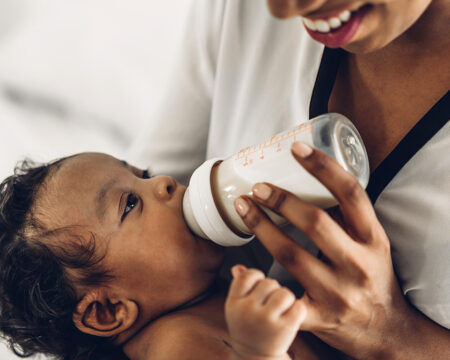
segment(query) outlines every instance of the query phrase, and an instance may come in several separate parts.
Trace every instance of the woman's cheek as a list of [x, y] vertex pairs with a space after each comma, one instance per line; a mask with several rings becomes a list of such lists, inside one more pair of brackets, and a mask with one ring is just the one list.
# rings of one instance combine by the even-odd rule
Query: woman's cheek
[[302, 8], [304, 8], [307, 3], [311, 4], [317, 0], [294, 1], [286, 0], [269, 0], [267, 1], [270, 12], [276, 17], [282, 19], [291, 17], [296, 16], [301, 16], [302, 12]]

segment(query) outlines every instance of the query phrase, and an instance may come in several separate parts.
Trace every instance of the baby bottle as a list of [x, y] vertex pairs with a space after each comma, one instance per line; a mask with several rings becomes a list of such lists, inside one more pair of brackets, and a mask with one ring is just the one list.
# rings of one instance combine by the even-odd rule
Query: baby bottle
[[[197, 235], [223, 246], [239, 246], [247, 243], [254, 237], [235, 210], [234, 200], [244, 194], [252, 196], [252, 186], [258, 182], [268, 182], [287, 190], [304, 200], [322, 208], [326, 208], [336, 205], [337, 201], [329, 191], [297, 162], [291, 153], [290, 149], [293, 142], [301, 141], [327, 154], [340, 164], [343, 168], [357, 178], [361, 185], [366, 188], [369, 177], [369, 167], [367, 155], [363, 142], [356, 128], [345, 116], [335, 113], [329, 113], [317, 117], [292, 129], [273, 136], [263, 143], [242, 149], [236, 154], [225, 159], [214, 158], [206, 161], [194, 171], [183, 199], [183, 213], [188, 226]], [[284, 219], [268, 209], [262, 208], [278, 226], [287, 223]]]

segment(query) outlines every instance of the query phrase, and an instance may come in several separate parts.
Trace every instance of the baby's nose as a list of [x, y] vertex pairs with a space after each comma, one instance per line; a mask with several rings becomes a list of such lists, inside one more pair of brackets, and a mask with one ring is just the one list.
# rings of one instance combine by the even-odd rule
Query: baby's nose
[[154, 178], [154, 180], [156, 183], [154, 187], [154, 193], [157, 198], [161, 200], [169, 200], [172, 198], [173, 194], [174, 193], [177, 186], [177, 183], [172, 177], [168, 176], [159, 176]]

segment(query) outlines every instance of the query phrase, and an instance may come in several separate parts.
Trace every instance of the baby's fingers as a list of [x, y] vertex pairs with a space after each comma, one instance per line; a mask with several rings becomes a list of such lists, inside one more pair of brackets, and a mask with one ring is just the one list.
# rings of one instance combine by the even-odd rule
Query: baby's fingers
[[287, 321], [291, 324], [293, 328], [300, 330], [301, 327], [307, 315], [306, 308], [304, 305], [303, 301], [296, 299], [292, 305], [281, 315], [281, 318], [286, 320]]
[[267, 311], [271, 313], [276, 316], [280, 316], [289, 309], [294, 303], [296, 299], [295, 295], [288, 289], [284, 287], [280, 287], [272, 292], [267, 298], [264, 305], [265, 305]]
[[228, 298], [237, 298], [244, 297], [250, 293], [259, 281], [263, 280], [266, 277], [262, 271], [255, 269], [248, 269], [242, 265], [237, 265], [232, 268], [233, 280], [230, 286], [228, 294]]
[[255, 304], [259, 304], [264, 305], [275, 290], [279, 289], [280, 285], [277, 280], [269, 278], [264, 279], [259, 281], [254, 287], [248, 294], [248, 297], [253, 297]]

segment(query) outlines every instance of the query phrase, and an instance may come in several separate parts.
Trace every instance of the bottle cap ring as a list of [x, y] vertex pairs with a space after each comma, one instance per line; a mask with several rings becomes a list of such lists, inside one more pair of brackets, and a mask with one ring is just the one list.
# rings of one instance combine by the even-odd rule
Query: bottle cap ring
[[190, 204], [195, 218], [198, 224], [201, 229], [209, 239], [218, 244], [224, 246], [241, 246], [246, 244], [254, 238], [254, 235], [250, 236], [240, 236], [231, 230], [222, 218], [216, 206], [212, 192], [211, 181], [211, 171], [213, 167], [217, 162], [223, 160], [218, 158], [214, 158], [204, 162], [200, 167], [195, 170], [192, 176], [188, 187]]

